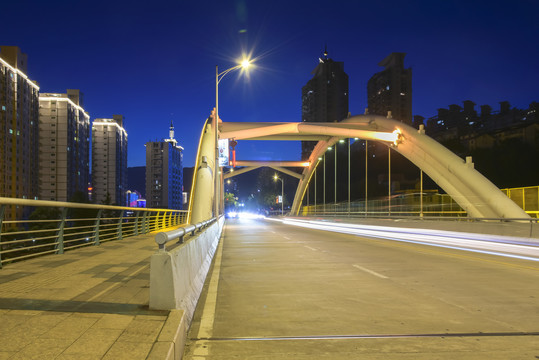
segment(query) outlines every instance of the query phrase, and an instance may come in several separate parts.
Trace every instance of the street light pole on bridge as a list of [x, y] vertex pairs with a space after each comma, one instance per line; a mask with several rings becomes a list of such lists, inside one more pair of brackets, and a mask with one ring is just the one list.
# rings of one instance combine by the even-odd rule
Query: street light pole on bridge
[[241, 63], [224, 71], [219, 74], [218, 65], [216, 65], [215, 89], [216, 93], [215, 97], [216, 101], [215, 106], [215, 114], [213, 127], [214, 131], [215, 141], [215, 148], [214, 185], [214, 216], [216, 217], [219, 215], [220, 183], [219, 149], [218, 138], [218, 121], [219, 117], [218, 112], [218, 86], [223, 77], [233, 70], [241, 69], [247, 69], [251, 64], [251, 59], [244, 58]]
[[284, 213], [284, 181], [283, 179], [278, 177], [276, 173], [274, 176], [274, 180], [280, 180], [282, 184], [282, 188], [281, 203], [282, 207], [281, 214], [283, 217]]

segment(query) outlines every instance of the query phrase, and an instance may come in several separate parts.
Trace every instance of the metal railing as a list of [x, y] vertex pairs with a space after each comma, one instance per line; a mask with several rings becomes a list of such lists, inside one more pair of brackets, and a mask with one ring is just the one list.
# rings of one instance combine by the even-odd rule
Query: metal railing
[[447, 194], [430, 193], [424, 192], [422, 200], [419, 192], [409, 193], [394, 195], [388, 201], [387, 197], [366, 201], [359, 201], [331, 203], [303, 206], [300, 214], [303, 216], [317, 215], [322, 216], [330, 216], [375, 217], [380, 216], [421, 217], [425, 216], [442, 217], [467, 217], [466, 212]]
[[187, 224], [177, 229], [165, 232], [159, 232], [155, 237], [155, 242], [157, 243], [159, 251], [165, 251], [165, 247], [166, 243], [174, 240], [178, 238], [178, 243], [183, 243], [184, 236], [189, 234], [194, 235], [196, 231], [202, 231], [202, 229], [206, 228], [215, 222], [218, 219], [215, 217], [196, 224]]
[[[185, 223], [187, 218], [187, 211], [183, 210], [137, 208], [88, 204], [8, 198], [0, 198], [0, 268], [7, 263], [47, 254], [61, 254], [66, 251], [138, 235], [158, 231], [162, 229], [180, 225]], [[23, 214], [19, 219], [13, 216], [19, 214]]]
[[539, 219], [539, 186], [530, 186], [532, 187], [527, 187], [511, 188], [501, 189], [505, 194], [531, 216]]
[[[331, 216], [363, 216], [367, 217], [386, 216], [390, 216], [449, 217], [466, 217], [467, 213], [447, 194], [440, 194], [431, 190], [427, 190], [422, 193], [412, 191], [394, 195], [389, 199], [386, 197], [370, 200], [366, 203], [361, 201], [331, 203], [303, 206], [300, 214], [304, 216], [316, 215]], [[500, 189], [529, 215], [534, 218], [539, 218], [539, 186]]]

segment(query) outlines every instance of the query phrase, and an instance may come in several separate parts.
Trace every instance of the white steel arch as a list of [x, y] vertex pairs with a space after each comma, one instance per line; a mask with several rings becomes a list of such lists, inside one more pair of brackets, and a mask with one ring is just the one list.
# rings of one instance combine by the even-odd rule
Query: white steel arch
[[[423, 129], [418, 130], [398, 121], [375, 115], [357, 115], [336, 123], [289, 123], [219, 122], [220, 138], [255, 140], [295, 140], [318, 141], [301, 176], [290, 213], [297, 216], [303, 198], [318, 161], [328, 148], [340, 139], [349, 138], [358, 138], [382, 142], [407, 158], [422, 170], [456, 201], [471, 217], [484, 218], [530, 218], [527, 214], [486, 178], [473, 168], [473, 163], [465, 161], [425, 134]], [[217, 190], [211, 186], [211, 179], [217, 176], [221, 177], [220, 183], [222, 188], [223, 177], [220, 173], [218, 165], [213, 162], [215, 148], [214, 127], [207, 122], [204, 127], [200, 142], [190, 204], [190, 220], [197, 218], [207, 218], [212, 212], [211, 200]], [[253, 167], [260, 166], [279, 166], [275, 164], [257, 164], [253, 162], [245, 165]]]
[[[407, 158], [422, 170], [445, 191], [467, 212], [470, 217], [487, 218], [528, 218], [529, 216], [484, 176], [474, 169], [473, 163], [468, 163], [425, 134], [423, 130], [418, 130], [398, 121], [375, 115], [357, 115], [341, 121], [340, 124], [346, 124], [352, 127], [363, 125], [370, 130], [384, 132], [391, 132], [399, 128], [401, 136], [397, 144], [384, 143]], [[319, 159], [327, 149], [343, 136], [320, 141], [310, 156], [310, 166], [304, 170], [303, 177], [298, 185], [291, 213], [297, 215], [308, 184]]]

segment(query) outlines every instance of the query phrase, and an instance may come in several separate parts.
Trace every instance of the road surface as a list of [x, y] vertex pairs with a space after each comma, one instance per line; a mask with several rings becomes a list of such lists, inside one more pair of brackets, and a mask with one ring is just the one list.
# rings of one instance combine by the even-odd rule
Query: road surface
[[226, 222], [223, 236], [205, 285], [189, 334], [184, 359], [462, 359], [539, 359], [539, 262], [416, 244], [308, 229], [265, 220], [236, 219]]

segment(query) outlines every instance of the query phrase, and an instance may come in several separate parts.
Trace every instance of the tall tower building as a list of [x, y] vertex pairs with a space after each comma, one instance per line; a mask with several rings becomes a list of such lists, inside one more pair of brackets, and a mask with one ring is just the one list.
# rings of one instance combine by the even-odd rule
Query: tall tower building
[[[39, 86], [27, 77], [27, 56], [17, 46], [0, 46], [0, 197], [38, 199], [38, 156]], [[5, 219], [12, 219], [23, 214], [13, 207], [6, 215]]]
[[89, 137], [90, 115], [83, 109], [82, 94], [79, 90], [68, 89], [66, 94], [48, 93], [41, 93], [39, 97], [39, 129], [40, 133], [39, 146], [39, 197], [43, 200], [70, 201], [76, 191], [86, 195], [89, 177]]
[[123, 126], [123, 115], [113, 115], [113, 119], [95, 119], [92, 125], [92, 182], [93, 188], [92, 197], [96, 203], [104, 202], [108, 195], [112, 203], [122, 206], [126, 205], [127, 181], [127, 147], [128, 139], [127, 134]]
[[[348, 116], [349, 106], [349, 83], [348, 76], [344, 71], [344, 63], [334, 61], [328, 57], [328, 53], [325, 49], [323, 58], [319, 58], [319, 63], [312, 72], [313, 76], [302, 89], [302, 122], [337, 122], [343, 120]], [[311, 141], [302, 141], [302, 160], [308, 159], [317, 142]]]
[[404, 69], [404, 61], [405, 53], [392, 53], [377, 65], [385, 67], [384, 70], [373, 75], [369, 81], [367, 86], [368, 106], [368, 113], [373, 114], [387, 116], [390, 110], [392, 118], [411, 125], [413, 120], [412, 115], [412, 68]]
[[183, 148], [179, 145], [174, 137], [174, 127], [171, 120], [169, 131], [169, 138], [158, 142], [149, 142], [145, 144], [146, 150], [146, 203], [148, 208], [159, 208], [182, 209], [183, 191]]

